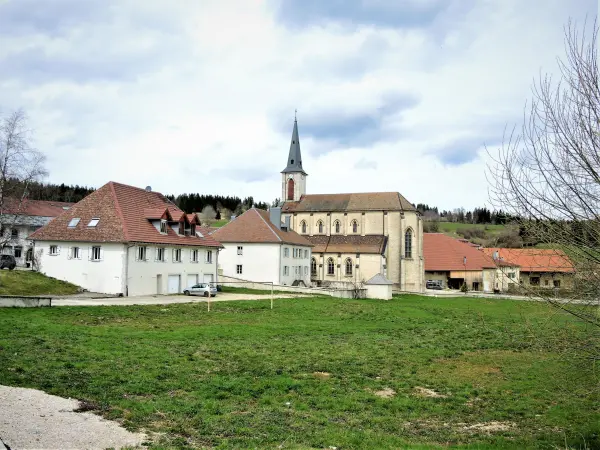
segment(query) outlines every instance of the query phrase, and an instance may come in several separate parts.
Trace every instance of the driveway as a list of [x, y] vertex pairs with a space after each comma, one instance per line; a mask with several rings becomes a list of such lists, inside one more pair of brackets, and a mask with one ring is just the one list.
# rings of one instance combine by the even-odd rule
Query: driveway
[[[162, 296], [146, 296], [124, 297], [93, 298], [81, 296], [72, 297], [54, 298], [52, 301], [52, 306], [111, 306], [118, 305], [122, 306], [141, 305], [159, 305], [185, 303], [203, 303], [208, 301], [206, 297], [178, 295], [164, 295]], [[231, 293], [220, 293], [215, 297], [211, 297], [210, 302], [236, 301], [245, 300], [270, 300], [270, 295], [245, 294]], [[274, 294], [274, 298], [280, 299], [304, 297], [304, 295], [292, 294]]]

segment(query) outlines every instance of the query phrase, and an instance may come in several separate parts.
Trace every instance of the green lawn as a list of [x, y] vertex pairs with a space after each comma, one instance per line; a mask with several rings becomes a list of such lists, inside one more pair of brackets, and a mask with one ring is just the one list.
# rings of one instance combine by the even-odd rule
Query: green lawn
[[212, 227], [221, 227], [225, 225], [230, 221], [226, 219], [222, 219], [216, 221], [211, 224]]
[[[484, 299], [439, 299], [405, 295], [389, 301], [314, 298], [275, 301], [275, 310], [269, 310], [269, 301], [214, 303], [212, 312], [197, 304], [137, 307], [63, 307], [32, 309], [8, 309], [0, 311], [0, 379], [4, 385], [35, 387], [53, 394], [88, 400], [106, 417], [121, 420], [128, 429], [156, 432], [153, 448], [274, 448], [313, 449], [442, 448], [578, 448], [600, 448], [598, 378], [592, 374], [592, 363], [580, 368], [567, 356], [573, 352], [567, 343], [580, 339], [583, 329], [568, 316], [553, 314], [544, 304]], [[427, 397], [429, 388], [440, 396]]]
[[[237, 287], [225, 284], [221, 285], [221, 292], [226, 293], [250, 294], [261, 295], [271, 295], [271, 286], [266, 284], [265, 285], [265, 289], [254, 289], [242, 287]], [[277, 290], [273, 290], [273, 294], [290, 294], [290, 292]]]
[[78, 287], [70, 283], [47, 277], [37, 272], [20, 270], [0, 270], [0, 295], [20, 295], [25, 296], [48, 295], [63, 295], [74, 294], [78, 292]]
[[439, 226], [440, 232], [451, 234], [454, 236], [457, 236], [457, 231], [463, 229], [481, 229], [485, 230], [488, 235], [492, 236], [497, 235], [503, 232], [507, 227], [504, 225], [482, 224], [454, 223], [456, 222], [439, 222]]

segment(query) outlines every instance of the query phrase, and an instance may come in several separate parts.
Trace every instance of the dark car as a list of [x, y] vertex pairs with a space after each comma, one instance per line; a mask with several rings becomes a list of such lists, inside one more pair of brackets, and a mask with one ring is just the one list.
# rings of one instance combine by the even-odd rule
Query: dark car
[[428, 280], [426, 283], [426, 289], [441, 290], [443, 290], [442, 283], [441, 285], [441, 280]]
[[0, 255], [0, 269], [4, 269], [6, 268], [10, 270], [13, 270], [16, 266], [16, 261], [13, 255]]

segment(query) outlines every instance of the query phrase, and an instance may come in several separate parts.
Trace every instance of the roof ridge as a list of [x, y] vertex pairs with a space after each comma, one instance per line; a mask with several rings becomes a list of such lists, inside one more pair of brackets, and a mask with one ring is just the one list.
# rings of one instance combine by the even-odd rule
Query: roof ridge
[[125, 218], [122, 212], [116, 192], [114, 187], [115, 183], [111, 181], [109, 183], [114, 202], [115, 202], [115, 208], [120, 219], [123, 231], [123, 233], [125, 240], [129, 241], [129, 236]]
[[281, 238], [272, 228], [262, 215], [257, 209], [253, 207], [252, 210], [254, 210], [267, 226], [271, 232], [275, 235], [280, 242], [284, 241]]

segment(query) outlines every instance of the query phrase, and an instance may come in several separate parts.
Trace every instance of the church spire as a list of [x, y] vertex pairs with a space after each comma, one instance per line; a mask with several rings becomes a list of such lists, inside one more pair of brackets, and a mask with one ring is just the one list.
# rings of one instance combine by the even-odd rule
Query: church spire
[[297, 120], [297, 117], [295, 116], [294, 124], [291, 143], [289, 153], [287, 164], [286, 168], [281, 173], [302, 173], [303, 175], [307, 175], [302, 166], [302, 160], [299, 139]]

